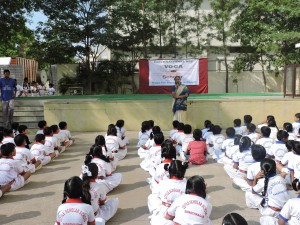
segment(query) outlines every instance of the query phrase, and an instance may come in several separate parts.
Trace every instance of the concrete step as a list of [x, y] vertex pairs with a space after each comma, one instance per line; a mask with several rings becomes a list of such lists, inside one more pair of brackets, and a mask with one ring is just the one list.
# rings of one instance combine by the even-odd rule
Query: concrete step
[[24, 111], [26, 112], [22, 111], [14, 111], [14, 117], [44, 117], [44, 111]]
[[15, 110], [13, 111], [25, 111], [23, 112], [30, 111], [44, 111], [44, 106], [15, 106]]

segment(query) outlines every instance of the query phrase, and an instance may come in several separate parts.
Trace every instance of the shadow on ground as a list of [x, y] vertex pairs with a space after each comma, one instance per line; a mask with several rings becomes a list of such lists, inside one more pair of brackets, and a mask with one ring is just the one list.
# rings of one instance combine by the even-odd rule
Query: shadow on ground
[[19, 213], [9, 216], [4, 215], [0, 215], [0, 220], [2, 225], [3, 224], [14, 222], [20, 220], [20, 223], [18, 224], [22, 224], [21, 220], [28, 219], [40, 216], [42, 214], [38, 211], [28, 211], [30, 212], [25, 212]]

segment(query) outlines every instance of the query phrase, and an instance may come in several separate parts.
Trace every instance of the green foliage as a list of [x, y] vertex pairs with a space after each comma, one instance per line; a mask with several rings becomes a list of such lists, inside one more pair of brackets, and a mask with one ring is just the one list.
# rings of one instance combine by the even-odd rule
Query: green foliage
[[64, 75], [63, 76], [58, 82], [58, 89], [61, 94], [65, 95], [67, 92], [69, 88], [69, 87], [74, 86], [78, 86], [78, 78], [76, 77], [71, 77]]

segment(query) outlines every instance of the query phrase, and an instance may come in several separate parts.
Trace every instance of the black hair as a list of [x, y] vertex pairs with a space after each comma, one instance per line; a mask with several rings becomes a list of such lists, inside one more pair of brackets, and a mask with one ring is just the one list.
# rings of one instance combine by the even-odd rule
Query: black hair
[[20, 125], [18, 128], [18, 132], [21, 133], [22, 133], [29, 128], [25, 125]]
[[264, 184], [264, 189], [262, 193], [263, 198], [260, 205], [264, 207], [267, 203], [266, 198], [268, 186], [269, 178], [275, 174], [276, 174], [276, 164], [274, 160], [269, 158], [266, 158], [262, 160], [260, 166], [261, 164], [261, 169], [263, 172], [265, 177]]
[[267, 121], [271, 120], [275, 120], [275, 117], [272, 115], [268, 115], [267, 117]]
[[167, 159], [176, 159], [176, 151], [175, 147], [174, 147], [172, 142], [167, 142], [167, 140], [165, 140], [161, 147], [161, 157]]
[[193, 138], [198, 141], [200, 141], [202, 137], [202, 131], [199, 129], [195, 129], [193, 132]]
[[206, 186], [205, 181], [203, 177], [198, 175], [196, 175], [191, 177], [187, 180], [186, 189], [186, 194], [195, 194], [205, 199], [206, 197]]
[[205, 128], [209, 128], [209, 125], [213, 123], [209, 120], [205, 120], [204, 123]]
[[293, 140], [288, 140], [285, 144], [289, 152], [293, 150], [295, 147], [295, 141]]
[[299, 178], [298, 180], [297, 178], [293, 180], [292, 185], [292, 186], [295, 191], [299, 191], [300, 189], [300, 185]]
[[271, 133], [271, 131], [270, 127], [266, 126], [262, 126], [264, 127], [261, 127], [261, 133], [262, 133], [264, 137], [269, 137]]
[[293, 127], [291, 123], [287, 122], [283, 124], [283, 128], [289, 133], [293, 132]]
[[44, 120], [42, 120], [38, 122], [38, 126], [40, 129], [44, 128], [47, 124], [48, 123]]
[[296, 118], [300, 119], [300, 113], [296, 113], [295, 116]]
[[251, 147], [251, 152], [252, 156], [255, 161], [259, 162], [266, 157], [266, 152], [265, 148], [261, 145], [253, 144]]
[[281, 141], [284, 139], [288, 139], [289, 135], [288, 132], [287, 132], [283, 130], [279, 130], [277, 134], [277, 138], [280, 142]]
[[17, 147], [18, 146], [22, 146], [23, 145], [27, 143], [25, 143], [26, 139], [26, 135], [22, 134], [19, 134], [14, 137], [14, 141]]
[[5, 128], [3, 131], [3, 135], [6, 136], [12, 136], [13, 132], [13, 131], [14, 130], [10, 129]]
[[239, 151], [242, 152], [249, 149], [250, 148], [252, 143], [251, 139], [247, 136], [243, 136], [240, 140], [239, 145]]
[[18, 130], [19, 124], [18, 122], [12, 122], [11, 127], [11, 129], [16, 130]]
[[15, 145], [16, 144], [11, 143], [8, 143], [1, 145], [1, 155], [3, 156], [7, 156], [5, 157], [9, 156], [13, 151], [14, 153]]
[[235, 119], [233, 120], [234, 126], [238, 126], [237, 127], [241, 126], [241, 119]]
[[117, 130], [115, 126], [116, 125], [111, 124], [108, 126], [107, 135], [110, 135], [117, 136]]
[[43, 142], [41, 141], [45, 140], [45, 135], [43, 134], [37, 134], [35, 137], [35, 141], [38, 142]]
[[232, 127], [230, 127], [226, 129], [226, 134], [228, 138], [234, 138], [235, 134], [235, 129]]
[[242, 135], [238, 134], [237, 133], [234, 137], [234, 145], [239, 145], [240, 141], [240, 140], [242, 137]]
[[[85, 165], [91, 173], [90, 177], [87, 173], [83, 173], [82, 175], [83, 185], [82, 184], [83, 192], [83, 196], [88, 199], [88, 198], [92, 198], [91, 197], [89, 190], [90, 192], [90, 182], [92, 179], [96, 179], [98, 175], [98, 166], [94, 163], [90, 163], [87, 165]], [[86, 194], [89, 193], [89, 195]]]
[[192, 128], [191, 125], [187, 124], [185, 124], [183, 130], [185, 135], [186, 134], [190, 134], [192, 132]]
[[157, 144], [162, 144], [164, 140], [164, 136], [163, 133], [158, 133], [154, 135], [154, 143]]
[[161, 128], [159, 126], [155, 126], [152, 128], [152, 132], [150, 134], [150, 139], [152, 140], [153, 139], [155, 134], [161, 133]]
[[210, 125], [209, 123], [208, 129], [210, 130], [207, 130], [212, 132], [214, 128], [215, 125], [211, 123]]
[[143, 121], [141, 125], [141, 132], [144, 133], [151, 128], [150, 127], [149, 121]]
[[252, 116], [250, 115], [244, 115], [244, 122], [246, 125], [252, 122]]
[[[2, 142], [4, 138], [3, 134], [4, 133], [0, 132], [0, 142]], [[1, 155], [1, 154], [0, 153], [0, 155]]]
[[53, 133], [57, 132], [59, 129], [58, 125], [54, 124], [55, 125], [51, 125], [50, 128], [52, 129]]
[[169, 172], [170, 178], [174, 176], [177, 178], [184, 178], [186, 171], [187, 167], [188, 169], [188, 164], [187, 162], [183, 162], [179, 160], [173, 160], [170, 164], [166, 164], [164, 165], [164, 169]]
[[256, 128], [256, 127], [253, 123], [249, 123], [248, 125], [247, 123], [247, 129], [250, 130], [248, 131], [252, 133], [255, 132]]
[[295, 141], [294, 144], [294, 149], [293, 147], [294, 152], [296, 155], [300, 155], [300, 142], [299, 141]]
[[247, 220], [246, 222], [245, 218], [240, 215], [236, 213], [230, 213], [226, 215], [223, 219], [222, 225], [248, 225]]
[[153, 128], [154, 124], [154, 120], [149, 120], [150, 129], [151, 128]]
[[58, 126], [59, 126], [60, 129], [65, 129], [67, 127], [67, 123], [65, 121], [61, 121]]
[[184, 123], [179, 122], [178, 126], [178, 130], [183, 130], [184, 128]]
[[215, 125], [212, 131], [214, 135], [219, 134], [222, 132], [222, 128], [218, 125]]
[[106, 145], [105, 137], [102, 135], [97, 135], [95, 139], [95, 144], [91, 146], [90, 151], [90, 152], [92, 151], [94, 147], [98, 146], [100, 147], [104, 147], [106, 152], [108, 151]]
[[85, 159], [84, 164], [87, 165], [91, 162], [92, 158], [95, 156], [109, 163], [110, 161], [109, 157], [108, 157], [104, 155], [103, 156], [102, 147], [100, 146], [96, 146], [92, 148], [91, 148], [89, 152], [86, 156]]
[[116, 122], [116, 126], [119, 128], [122, 128], [123, 127], [125, 122], [123, 121], [125, 120], [119, 120]]
[[6, 69], [4, 69], [3, 73], [10, 73], [10, 70]]
[[43, 131], [43, 132], [45, 136], [53, 134], [53, 132], [51, 128], [49, 127], [45, 127]]
[[268, 121], [268, 126], [271, 127], [276, 127], [277, 129], [278, 130], [279, 130], [277, 126], [276, 121], [273, 119], [269, 120]]
[[179, 121], [177, 120], [175, 120], [172, 122], [173, 128], [177, 128], [179, 123]]
[[64, 188], [63, 197], [62, 203], [65, 203], [67, 199], [67, 197], [70, 198], [75, 198], [73, 199], [81, 198], [81, 199], [84, 203], [92, 205], [91, 204], [91, 196], [89, 192], [89, 191], [83, 189], [83, 181], [77, 176], [73, 176], [65, 182]]

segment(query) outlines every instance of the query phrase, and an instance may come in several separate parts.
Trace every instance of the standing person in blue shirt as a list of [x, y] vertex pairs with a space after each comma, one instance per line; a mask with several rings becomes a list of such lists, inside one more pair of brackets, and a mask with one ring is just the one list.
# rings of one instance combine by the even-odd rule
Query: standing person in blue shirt
[[14, 101], [16, 94], [16, 84], [15, 80], [9, 77], [11, 72], [7, 69], [5, 69], [4, 72], [4, 78], [1, 78], [0, 81], [1, 98], [2, 102], [2, 110], [3, 122], [3, 126], [7, 128], [10, 128], [12, 122], [14, 109]]
[[181, 82], [181, 78], [180, 76], [176, 76], [174, 79], [175, 83], [175, 86], [172, 87], [172, 91], [173, 101], [172, 108], [174, 115], [174, 116], [173, 120], [177, 120], [180, 122], [185, 123], [187, 107], [187, 97], [188, 97], [190, 92], [186, 85], [182, 84]]

